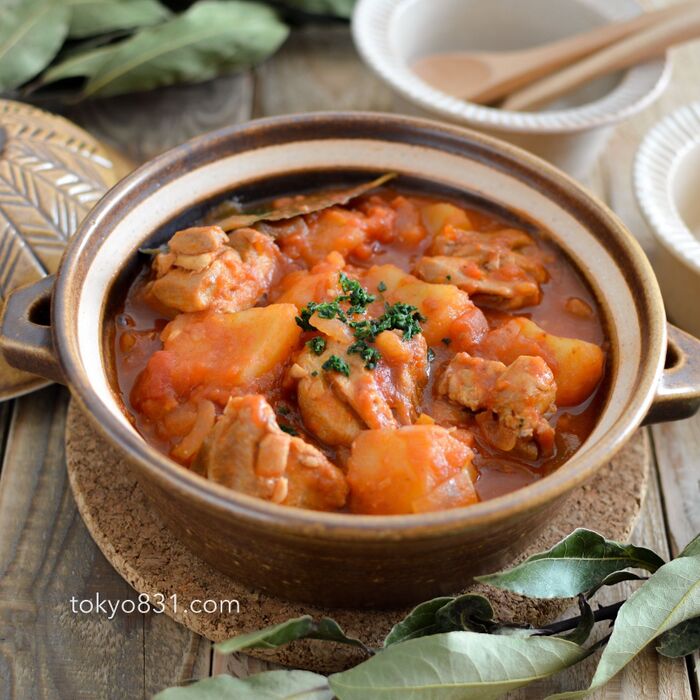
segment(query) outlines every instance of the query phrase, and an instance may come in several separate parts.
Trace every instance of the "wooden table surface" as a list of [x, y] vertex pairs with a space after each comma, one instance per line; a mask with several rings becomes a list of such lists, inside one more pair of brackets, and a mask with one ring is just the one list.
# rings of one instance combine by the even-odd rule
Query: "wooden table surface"
[[[95, 546], [78, 515], [65, 476], [64, 431], [68, 391], [55, 386], [0, 406], [0, 449], [4, 455], [0, 477], [0, 699], [65, 699], [146, 698], [165, 687], [227, 670], [240, 676], [259, 671], [266, 665], [246, 657], [218, 658], [207, 641], [163, 615], [134, 613], [107, 616], [71, 613], [70, 598], [137, 599], [137, 594], [114, 571]], [[360, 63], [344, 25], [297, 30], [277, 56], [256, 70], [203, 85], [175, 88], [144, 96], [109, 100], [73, 108], [68, 116], [140, 161], [197, 133], [257, 116], [326, 109], [393, 110], [392, 94]], [[700, 529], [700, 415], [692, 420], [650, 428], [655, 465], [643, 514], [632, 540], [651, 546], [663, 555], [676, 554]], [[618, 130], [588, 185], [616, 209], [653, 258], [653, 243], [635, 205], [631, 187], [631, 160], [641, 137], [658, 118], [678, 106], [700, 98], [700, 44], [677, 50], [673, 82], [661, 100]], [[698, 696], [698, 659], [669, 661], [648, 649], [593, 698], [684, 700]], [[512, 693], [509, 698], [542, 698], [551, 690], [584, 687], [595, 662], [591, 660], [536, 687]]]

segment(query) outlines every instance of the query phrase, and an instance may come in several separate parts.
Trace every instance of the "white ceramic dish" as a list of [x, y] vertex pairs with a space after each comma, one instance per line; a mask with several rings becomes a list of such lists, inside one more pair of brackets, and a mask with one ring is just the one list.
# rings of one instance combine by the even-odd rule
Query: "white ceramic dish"
[[430, 86], [411, 71], [410, 64], [416, 58], [431, 53], [461, 49], [488, 50], [520, 49], [541, 44], [612, 21], [634, 16], [642, 10], [636, 0], [532, 0], [523, 3], [515, 0], [358, 0], [353, 18], [354, 41], [362, 57], [375, 72], [394, 89], [397, 96], [396, 111], [428, 115], [469, 126], [507, 140], [542, 156], [578, 178], [587, 175], [606, 141], [612, 126], [639, 111], [656, 99], [666, 86], [670, 75], [668, 59], [658, 59], [633, 68], [621, 74], [601, 78], [540, 112], [514, 112], [486, 107], [460, 100]]
[[654, 265], [670, 317], [683, 328], [700, 337], [700, 215], [700, 101], [684, 107], [669, 115], [652, 128], [645, 138], [636, 157], [634, 171], [634, 184], [637, 200], [658, 242]]

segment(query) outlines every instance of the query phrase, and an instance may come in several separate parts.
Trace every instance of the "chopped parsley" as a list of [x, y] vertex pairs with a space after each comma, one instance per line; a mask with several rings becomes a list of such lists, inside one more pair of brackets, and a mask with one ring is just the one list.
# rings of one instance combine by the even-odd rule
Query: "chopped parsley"
[[442, 337], [441, 341], [444, 345], [448, 346], [450, 345], [452, 341], [451, 338], [447, 337], [443, 338]]
[[302, 309], [300, 316], [295, 317], [296, 324], [306, 331], [314, 330], [314, 327], [310, 324], [310, 320], [313, 314], [317, 313], [320, 318], [329, 319], [337, 318], [343, 322], [347, 322], [347, 316], [340, 306], [337, 299], [333, 301], [321, 303], [311, 302]]
[[420, 322], [427, 320], [418, 310], [417, 307], [402, 302], [398, 302], [392, 305], [385, 303], [385, 312], [379, 320], [379, 324], [382, 330], [399, 330], [403, 331], [403, 339], [408, 340], [414, 336], [422, 332]]
[[365, 313], [368, 305], [375, 301], [376, 297], [363, 288], [358, 281], [349, 279], [342, 271], [339, 275], [339, 282], [342, 289], [345, 294], [336, 297], [336, 301], [346, 301], [351, 303], [347, 313], [350, 315]]
[[408, 340], [422, 331], [420, 323], [427, 319], [418, 312], [417, 307], [404, 303], [398, 302], [392, 305], [385, 303], [385, 312], [379, 319], [371, 319], [355, 322], [349, 322], [350, 327], [354, 329], [354, 336], [359, 340], [372, 342], [382, 332], [388, 330], [403, 330], [403, 339]]
[[318, 372], [317, 370], [313, 370], [311, 373], [312, 378], [313, 377], [317, 377], [319, 373]]
[[370, 370], [374, 369], [381, 358], [381, 355], [377, 349], [369, 346], [364, 340], [358, 340], [348, 347], [348, 351], [347, 349], [348, 354], [359, 354], [361, 358], [365, 361], [365, 368]]
[[432, 348], [428, 348], [427, 355], [428, 362], [432, 362], [435, 358], [435, 353], [433, 349]]
[[277, 412], [282, 415], [287, 415], [291, 412], [290, 411], [289, 407], [285, 404], [281, 403], [277, 405]]
[[290, 435], [294, 436], [298, 435], [298, 431], [293, 427], [285, 424], [279, 424], [280, 429], [284, 432]]
[[446, 281], [450, 281], [452, 280], [452, 276], [450, 274], [446, 275]]
[[347, 377], [349, 376], [350, 370], [346, 361], [336, 355], [332, 355], [322, 364], [322, 369], [328, 372], [333, 371], [340, 373]]
[[[421, 322], [427, 320], [415, 306], [400, 302], [392, 304], [385, 302], [384, 313], [377, 319], [350, 320], [352, 316], [366, 313], [367, 306], [375, 301], [376, 297], [368, 292], [357, 280], [350, 279], [346, 274], [341, 272], [338, 279], [343, 292], [332, 301], [323, 303], [311, 302], [301, 310], [300, 315], [295, 318], [297, 324], [305, 331], [315, 330], [309, 320], [315, 314], [324, 319], [338, 319], [352, 328], [355, 341], [347, 349], [348, 354], [358, 354], [364, 360], [366, 369], [370, 370], [375, 369], [381, 357], [380, 351], [370, 345], [381, 332], [392, 330], [401, 330], [404, 342], [422, 332]], [[322, 365], [322, 370], [338, 372], [349, 377], [350, 371], [348, 363], [337, 355], [331, 355]], [[319, 336], [310, 339], [306, 344], [318, 357], [327, 350], [326, 340]], [[377, 288], [381, 293], [387, 289], [386, 283], [380, 281]], [[341, 303], [349, 304], [347, 309], [341, 307]], [[317, 376], [318, 372], [312, 372], [310, 376]]]
[[317, 336], [306, 342], [306, 344], [311, 350], [315, 355], [320, 356], [325, 351], [326, 347], [326, 341], [322, 336]]

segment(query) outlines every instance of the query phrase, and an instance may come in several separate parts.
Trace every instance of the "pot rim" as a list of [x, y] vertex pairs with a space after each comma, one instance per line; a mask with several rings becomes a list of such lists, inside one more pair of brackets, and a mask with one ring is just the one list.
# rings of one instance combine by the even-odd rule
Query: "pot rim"
[[[199, 136], [143, 164], [111, 189], [88, 215], [70, 241], [59, 267], [52, 301], [53, 337], [58, 358], [76, 402], [103, 436], [163, 490], [175, 490], [219, 512], [303, 538], [312, 533], [318, 539], [371, 541], [402, 538], [409, 534], [420, 540], [485, 525], [553, 503], [587, 480], [621, 448], [642, 421], [652, 401], [663, 368], [666, 344], [666, 326], [661, 294], [652, 269], [642, 249], [615, 214], [564, 173], [534, 155], [489, 136], [431, 120], [371, 112], [320, 112], [267, 118], [228, 127]], [[613, 234], [611, 240], [630, 263], [625, 274], [642, 282], [642, 292], [636, 303], [648, 313], [647, 366], [628, 402], [632, 407], [612, 425], [603, 438], [587, 449], [574, 468], [568, 468], [579, 453], [547, 477], [505, 495], [467, 507], [425, 514], [375, 516], [320, 512], [272, 504], [203, 479], [162, 454], [115, 417], [95, 391], [81, 363], [76, 333], [77, 309], [71, 300], [82, 284], [82, 256], [92, 238], [109, 222], [108, 216], [144, 185], [159, 186], [159, 177], [196, 167], [198, 154], [204, 164], [217, 159], [203, 157], [220, 140], [239, 143], [244, 151], [295, 140], [301, 134], [320, 139], [325, 130], [337, 132], [325, 138], [352, 138], [369, 137], [404, 142], [399, 133], [409, 131], [418, 142], [481, 159], [491, 167], [528, 178], [528, 184], [541, 187], [550, 198], [555, 188], [580, 215], [594, 215]]]

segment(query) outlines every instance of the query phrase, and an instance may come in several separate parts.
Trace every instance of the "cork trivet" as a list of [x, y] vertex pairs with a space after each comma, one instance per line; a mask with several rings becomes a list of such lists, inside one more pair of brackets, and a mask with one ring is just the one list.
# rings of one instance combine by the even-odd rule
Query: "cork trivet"
[[[178, 609], [166, 608], [166, 613], [195, 632], [213, 641], [218, 641], [305, 614], [333, 616], [349, 635], [358, 637], [370, 645], [378, 645], [389, 630], [407, 611], [378, 611], [328, 610], [277, 599], [239, 584], [202, 561], [175, 538], [161, 521], [119, 455], [95, 431], [73, 402], [69, 411], [66, 436], [68, 474], [79, 511], [98, 546], [117, 571], [140, 593], [165, 595], [167, 605], [171, 595], [177, 593]], [[616, 540], [627, 540], [631, 534], [646, 491], [650, 459], [648, 437], [644, 431], [638, 431], [626, 447], [587, 484], [576, 490], [548, 527], [518, 559], [548, 548], [577, 527], [588, 527]], [[359, 652], [350, 647], [313, 641], [302, 641], [277, 650], [253, 651], [251, 655], [284, 665], [327, 673], [339, 670], [357, 662]], [[477, 585], [467, 590], [489, 594], [498, 618], [540, 624], [550, 621], [571, 605], [571, 600], [528, 600], [516, 595]], [[218, 601], [236, 599], [240, 605], [239, 613], [192, 614], [187, 608], [193, 599]]]

